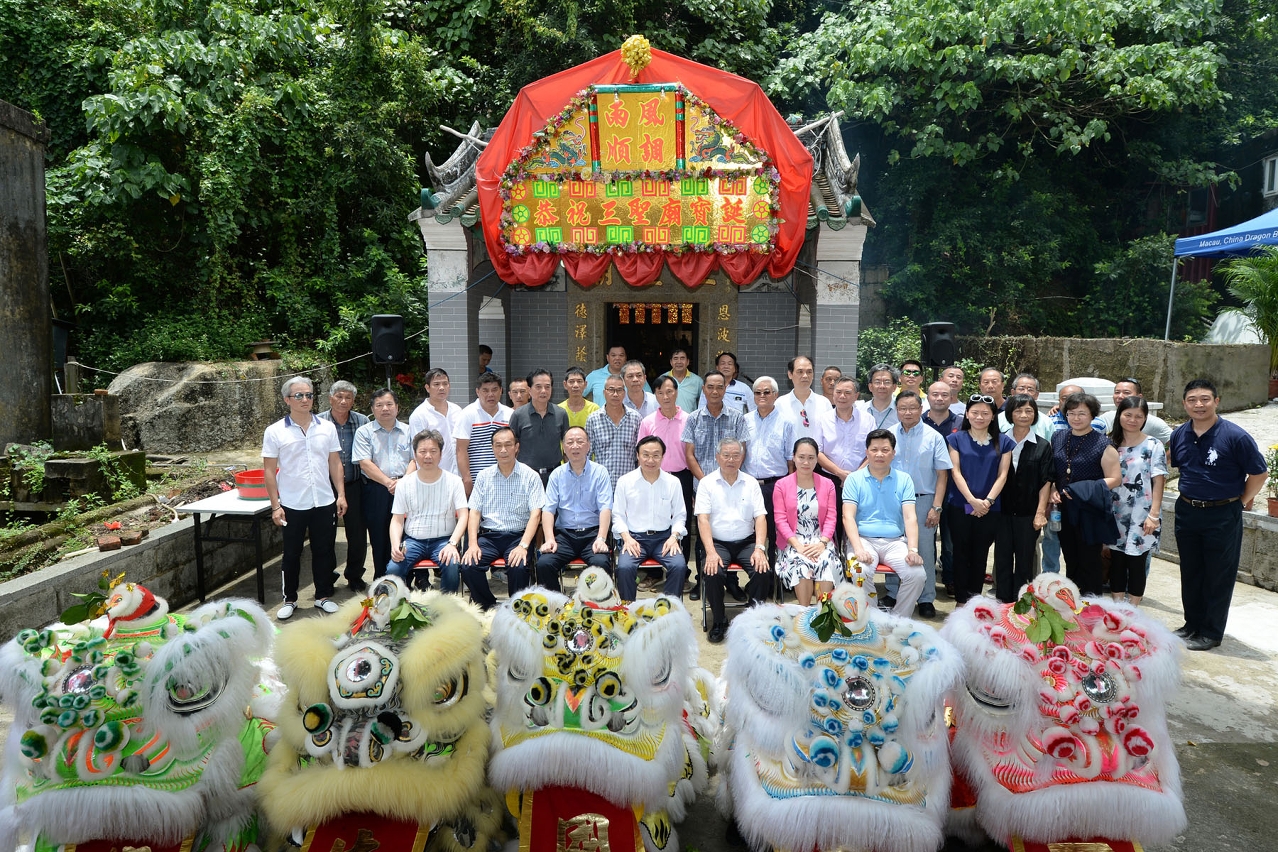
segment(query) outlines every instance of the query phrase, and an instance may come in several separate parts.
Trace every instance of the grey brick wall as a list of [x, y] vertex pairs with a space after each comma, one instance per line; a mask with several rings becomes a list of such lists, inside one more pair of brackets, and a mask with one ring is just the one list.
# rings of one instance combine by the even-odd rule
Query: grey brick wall
[[784, 393], [787, 389], [784, 366], [796, 354], [798, 304], [789, 292], [742, 292], [739, 297], [736, 353], [745, 373], [754, 378], [763, 375], [769, 375], [776, 379]]
[[[463, 406], [473, 399], [471, 364], [474, 358], [473, 351], [477, 335], [477, 322], [468, 307], [468, 294], [460, 294], [440, 304], [435, 305], [430, 309], [429, 350], [431, 366], [444, 369], [449, 375], [452, 386], [450, 400]], [[437, 301], [452, 294], [444, 293], [431, 301]]]
[[551, 401], [558, 402], [566, 397], [562, 387], [563, 375], [569, 361], [567, 343], [570, 332], [567, 320], [567, 293], [541, 290], [519, 290], [511, 293], [507, 320], [509, 329], [511, 376], [526, 376], [533, 368], [544, 367], [554, 374], [554, 394]]
[[829, 365], [839, 366], [846, 373], [853, 372], [856, 366], [857, 340], [859, 329], [859, 305], [839, 305], [817, 304], [812, 310], [812, 332], [814, 355], [817, 371]]

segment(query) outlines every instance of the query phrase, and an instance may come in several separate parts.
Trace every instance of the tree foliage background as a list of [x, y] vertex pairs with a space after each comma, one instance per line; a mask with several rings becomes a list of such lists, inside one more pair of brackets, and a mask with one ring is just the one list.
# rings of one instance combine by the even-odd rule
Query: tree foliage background
[[[660, 47], [761, 81], [784, 113], [844, 110], [849, 149], [863, 151], [862, 192], [880, 224], [870, 234], [866, 260], [888, 263], [890, 308], [916, 320], [952, 318], [967, 332], [1160, 334], [1167, 248], [1188, 188], [1236, 181], [1221, 161], [1230, 146], [1278, 126], [1278, 32], [1268, 0], [874, 0], [851, 5], [805, 0], [537, 0], [0, 0], [0, 98], [37, 113], [49, 125], [48, 182], [51, 281], [59, 313], [80, 322], [82, 359], [115, 370], [141, 360], [240, 357], [249, 342], [270, 337], [304, 359], [334, 361], [366, 352], [368, 315], [402, 313], [411, 331], [426, 328], [421, 241], [405, 217], [416, 204], [424, 153], [453, 150], [438, 125], [496, 124], [521, 85], [611, 50], [636, 31]], [[1210, 286], [1183, 287], [1173, 331], [1194, 336], [1217, 296]], [[411, 353], [425, 355], [426, 335]]]

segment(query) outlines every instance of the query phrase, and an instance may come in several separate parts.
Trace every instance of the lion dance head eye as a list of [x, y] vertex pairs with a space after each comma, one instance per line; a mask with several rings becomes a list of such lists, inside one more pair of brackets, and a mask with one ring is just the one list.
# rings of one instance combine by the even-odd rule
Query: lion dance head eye
[[529, 703], [535, 706], [544, 706], [549, 702], [552, 695], [551, 685], [548, 679], [544, 677], [539, 677], [528, 690], [526, 698]]
[[463, 673], [460, 678], [450, 678], [436, 687], [432, 700], [435, 705], [441, 707], [450, 707], [462, 699], [468, 693], [468, 673]]
[[622, 691], [622, 682], [618, 675], [612, 672], [606, 672], [597, 679], [597, 689], [599, 694], [606, 699], [615, 699]]

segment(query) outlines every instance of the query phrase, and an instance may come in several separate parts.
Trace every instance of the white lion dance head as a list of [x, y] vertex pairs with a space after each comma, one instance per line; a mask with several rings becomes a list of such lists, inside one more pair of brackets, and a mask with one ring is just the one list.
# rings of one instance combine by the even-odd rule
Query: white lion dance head
[[707, 779], [706, 756], [711, 738], [710, 675], [695, 666], [698, 654], [689, 616], [679, 601], [665, 596], [621, 606], [600, 605], [611, 599], [601, 582], [582, 585], [575, 600], [540, 588], [524, 590], [497, 612], [490, 632], [498, 701], [492, 722], [494, 751], [489, 776], [495, 788], [507, 790], [510, 809], [520, 820], [521, 846], [533, 849], [596, 848], [606, 852], [633, 852], [641, 839], [650, 851], [679, 848], [672, 822], [679, 822]]
[[125, 584], [112, 587], [97, 608], [107, 620], [21, 632], [0, 649], [0, 693], [14, 708], [14, 721], [6, 749], [0, 805], [0, 851], [9, 852], [24, 838], [42, 851], [77, 844], [82, 851], [101, 840], [104, 850], [123, 845], [174, 847], [185, 842], [210, 852], [239, 852], [258, 839], [252, 788], [264, 766], [271, 700], [263, 687], [257, 661], [269, 654], [273, 636], [270, 621], [257, 605], [244, 599], [210, 603], [185, 616], [169, 614], [167, 604], [141, 585]]
[[1165, 629], [1132, 608], [1097, 600], [1082, 603], [1078, 588], [1059, 574], [1045, 573], [1028, 585], [1019, 605], [976, 599], [949, 617], [942, 632], [961, 652], [967, 668], [965, 689], [958, 690], [953, 751], [955, 766], [975, 791], [975, 820], [990, 836], [1002, 842], [1054, 843], [1099, 837], [1118, 841], [1169, 842], [1185, 825], [1178, 766], [1166, 726], [1165, 703], [1179, 679], [1179, 642]]
[[758, 606], [736, 617], [728, 634], [728, 657], [723, 676], [726, 694], [725, 724], [720, 740], [730, 749], [724, 760], [730, 796], [721, 806], [734, 809], [738, 827], [753, 849], [772, 847], [780, 852], [849, 849], [883, 852], [931, 852], [941, 846], [951, 778], [944, 718], [944, 695], [957, 680], [962, 667], [955, 651], [929, 627], [871, 610], [866, 588], [856, 582], [839, 586], [829, 603], [815, 606]]
[[275, 659], [290, 696], [280, 714], [281, 741], [272, 748], [269, 765], [260, 783], [262, 808], [274, 830], [286, 832], [295, 845], [327, 849], [340, 842], [343, 848], [420, 849], [424, 845], [447, 852], [485, 852], [490, 842], [501, 842], [500, 801], [484, 782], [488, 732], [483, 720], [490, 702], [483, 646], [483, 627], [477, 611], [453, 595], [411, 593], [397, 577], [384, 577], [374, 582], [368, 599], [352, 601], [332, 616], [304, 620], [281, 630]]

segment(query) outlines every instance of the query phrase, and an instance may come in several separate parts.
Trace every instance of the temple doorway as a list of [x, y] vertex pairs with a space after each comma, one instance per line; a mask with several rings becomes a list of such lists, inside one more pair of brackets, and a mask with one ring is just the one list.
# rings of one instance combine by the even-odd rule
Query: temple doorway
[[683, 348], [688, 352], [692, 366], [698, 364], [698, 350], [699, 304], [687, 302], [631, 302], [608, 304], [606, 341], [608, 345], [619, 344], [625, 346], [628, 358], [641, 360], [645, 366], [649, 382], [669, 369], [670, 354], [676, 348]]

